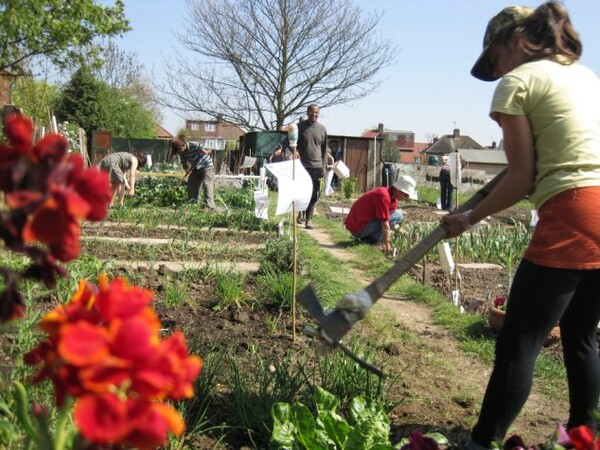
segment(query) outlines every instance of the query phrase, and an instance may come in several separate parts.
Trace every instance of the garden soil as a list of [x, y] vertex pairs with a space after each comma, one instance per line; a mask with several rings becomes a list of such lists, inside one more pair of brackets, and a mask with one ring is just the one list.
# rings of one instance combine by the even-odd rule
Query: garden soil
[[[476, 418], [491, 367], [460, 349], [459, 344], [445, 329], [435, 324], [429, 307], [407, 299], [385, 295], [370, 314], [376, 319], [359, 324], [352, 333], [355, 338], [375, 342], [382, 368], [388, 377], [387, 398], [390, 404], [398, 403], [391, 409], [392, 442], [397, 442], [414, 430], [441, 432], [454, 443], [466, 438]], [[281, 360], [289, 351], [304, 352], [315, 344], [301, 332], [310, 319], [301, 313], [296, 328], [296, 339], [292, 338], [291, 317], [283, 315], [278, 332], [269, 332], [265, 324], [272, 311], [250, 308], [215, 310], [216, 293], [209, 279], [187, 284], [190, 301], [179, 308], [165, 308], [162, 303], [174, 270], [165, 264], [152, 268], [138, 267], [133, 272], [130, 266], [122, 264], [119, 270], [139, 285], [155, 290], [157, 297], [156, 305], [166, 334], [175, 329], [182, 329], [190, 342], [210, 336], [210, 351], [235, 352], [238, 356], [249, 355], [248, 364], [253, 365], [252, 353], [258, 351], [265, 360]], [[541, 392], [540, 385], [535, 387], [512, 431], [517, 432], [529, 443], [543, 443], [554, 430], [557, 422], [566, 422], [567, 392], [559, 398], [550, 398]], [[473, 312], [484, 313], [489, 294], [502, 292], [507, 283], [507, 275], [499, 265], [485, 268], [458, 266], [461, 276], [460, 287], [466, 306]], [[429, 262], [425, 267], [418, 265], [409, 274], [450, 297], [451, 284], [441, 266]], [[310, 234], [323, 249], [342, 261], [350, 261], [354, 256], [343, 247], [335, 244], [327, 234], [317, 228], [308, 231], [300, 227], [301, 231]], [[440, 222], [440, 212], [431, 206], [418, 204], [403, 207], [407, 222]], [[242, 436], [232, 434], [226, 444], [217, 444], [205, 436], [190, 444], [197, 448], [253, 448]], [[529, 212], [516, 209], [490, 219], [492, 222], [512, 224], [516, 220], [529, 221]], [[131, 230], [123, 232], [120, 228], [102, 227], [103, 236], [121, 237], [132, 236]], [[173, 230], [144, 230], [148, 238], [172, 238]], [[319, 203], [319, 213], [340, 222], [343, 216], [331, 213], [327, 201]], [[264, 241], [265, 235], [250, 232], [244, 239], [252, 248]], [[355, 270], [352, 275], [365, 286], [373, 281]], [[118, 265], [119, 252], [113, 245], [113, 254], [101, 255]], [[560, 344], [554, 343], [550, 351], [561, 359]], [[397, 338], [408, 333], [413, 339]], [[201, 236], [187, 236], [192, 240]], [[224, 233], [225, 240], [232, 237]]]
[[[394, 406], [390, 414], [393, 434], [391, 442], [396, 442], [416, 429], [441, 432], [455, 443], [466, 437], [475, 420], [491, 368], [459, 348], [459, 343], [443, 328], [433, 322], [430, 308], [407, 299], [384, 295], [371, 315], [378, 319], [359, 324], [352, 333], [357, 339], [375, 342], [383, 370], [388, 377], [387, 400]], [[302, 352], [314, 345], [301, 331], [310, 319], [301, 313], [296, 328], [296, 339], [292, 338], [291, 318], [284, 315], [277, 333], [269, 332], [265, 324], [271, 312], [254, 307], [233, 311], [227, 310], [215, 311], [215, 293], [210, 281], [188, 284], [191, 301], [180, 308], [165, 308], [161, 306], [172, 270], [163, 264], [156, 270], [138, 267], [134, 274], [134, 281], [157, 292], [157, 307], [166, 333], [176, 328], [182, 329], [190, 342], [201, 336], [210, 336], [210, 347], [242, 355], [260, 351], [263, 358], [281, 359], [290, 351]], [[558, 398], [550, 398], [536, 385], [522, 413], [511, 430], [517, 432], [529, 443], [543, 443], [554, 430], [557, 422], [565, 422], [567, 407], [567, 391]], [[483, 313], [490, 293], [502, 292], [507, 283], [507, 275], [499, 265], [483, 268], [467, 266], [459, 268], [461, 275], [461, 292], [470, 311]], [[450, 281], [440, 266], [429, 262], [425, 268], [419, 264], [412, 269], [410, 275], [450, 296]], [[311, 230], [299, 229], [314, 238], [323, 249], [342, 261], [350, 261], [354, 256], [342, 246], [335, 245], [328, 235], [317, 227]], [[425, 205], [407, 205], [404, 209], [407, 222], [438, 222], [441, 216], [435, 208]], [[191, 444], [198, 448], [253, 448], [242, 436], [232, 436], [226, 444], [216, 444], [205, 436]], [[511, 224], [516, 220], [529, 221], [529, 211], [513, 210], [489, 220], [494, 222]], [[331, 213], [327, 201], [319, 203], [319, 214], [340, 222], [343, 216]], [[247, 238], [250, 245], [257, 245], [265, 237], [251, 233]], [[148, 237], [169, 237], [169, 231], [153, 229]], [[355, 270], [353, 276], [366, 286], [371, 280]], [[103, 228], [103, 235], [122, 236], [122, 232]], [[561, 359], [560, 344], [554, 343], [550, 351]], [[124, 265], [120, 269], [131, 278], [131, 268]], [[411, 339], [399, 338], [409, 333]], [[253, 365], [251, 356], [247, 363]]]
[[[428, 307], [410, 300], [386, 295], [372, 311], [370, 319], [357, 324], [351, 333], [356, 339], [373, 341], [377, 352], [376, 359], [386, 374], [386, 399], [391, 406], [392, 442], [397, 442], [415, 429], [440, 432], [456, 443], [466, 437], [476, 418], [491, 367], [459, 349], [459, 343], [443, 328], [435, 324]], [[255, 366], [257, 352], [266, 361], [282, 361], [289, 352], [314, 354], [314, 342], [302, 333], [304, 327], [311, 319], [300, 310], [294, 336], [289, 315], [280, 316], [274, 330], [265, 325], [279, 312], [256, 306], [248, 307], [242, 299], [239, 308], [218, 308], [216, 286], [210, 277], [193, 279], [185, 282], [186, 301], [176, 307], [166, 307], [170, 292], [181, 283], [174, 268], [166, 264], [132, 267], [118, 261], [132, 259], [125, 245], [115, 246], [107, 253], [97, 255], [109, 261], [113, 275], [123, 274], [133, 283], [154, 291], [156, 296], [154, 305], [160, 317], [165, 335], [179, 328], [201, 356], [210, 352], [233, 353], [247, 360], [248, 367]], [[523, 412], [515, 424], [514, 431], [522, 435], [527, 443], [542, 443], [553, 431], [557, 421], [566, 421], [567, 403], [566, 392], [558, 398], [549, 398], [541, 392], [541, 387], [536, 385]], [[481, 308], [488, 293], [506, 284], [506, 275], [499, 267], [482, 270], [466, 267], [461, 270], [462, 291], [474, 311]], [[173, 230], [154, 229], [143, 233], [106, 226], [98, 228], [85, 226], [83, 236], [172, 238]], [[191, 449], [221, 449], [254, 448], [245, 435], [232, 433], [224, 443], [203, 435], [187, 443]], [[413, 268], [410, 275], [448, 294], [448, 281], [440, 267], [428, 263], [423, 277], [423, 266]], [[317, 227], [311, 230], [300, 229], [314, 238], [323, 249], [342, 261], [350, 261], [354, 255], [337, 245]], [[439, 215], [433, 206], [405, 207], [407, 221], [439, 221]], [[224, 234], [222, 239], [213, 239], [214, 243], [230, 241], [241, 248], [246, 243], [254, 250], [264, 242], [265, 234], [249, 233], [245, 240], [235, 241], [236, 236]], [[334, 220], [342, 220], [339, 215], [331, 214], [326, 201], [321, 201], [318, 213]], [[11, 356], [4, 346], [0, 346], [0, 369], [8, 367]], [[520, 214], [527, 221], [529, 212], [514, 212], [493, 220], [511, 221]], [[213, 423], [226, 422], [228, 412], [215, 409]], [[353, 275], [365, 286], [372, 281], [354, 270]], [[44, 299], [44, 309], [50, 308], [56, 300]], [[560, 359], [560, 344], [555, 344], [552, 349]], [[189, 241], [202, 238], [200, 234], [185, 236]], [[91, 254], [101, 251], [98, 246]]]

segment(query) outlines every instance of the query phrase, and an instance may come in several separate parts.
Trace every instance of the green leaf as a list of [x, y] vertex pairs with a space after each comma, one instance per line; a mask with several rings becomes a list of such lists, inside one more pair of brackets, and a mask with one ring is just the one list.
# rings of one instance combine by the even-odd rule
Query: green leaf
[[449, 442], [446, 436], [445, 436], [440, 433], [436, 432], [431, 432], [433, 433], [426, 433], [425, 436], [430, 438], [434, 440], [437, 443], [441, 445], [447, 445]]
[[344, 446], [345, 449], [365, 449], [384, 448], [390, 447], [389, 434], [390, 430], [389, 421], [383, 421], [381, 417], [373, 417], [369, 420], [363, 420], [354, 427], [349, 434]]
[[326, 442], [323, 442], [322, 437], [316, 432], [317, 424], [309, 409], [301, 403], [294, 403], [291, 408], [294, 423], [298, 431], [296, 438], [306, 449], [326, 448]]
[[343, 417], [331, 411], [324, 411], [319, 414], [317, 421], [318, 425], [322, 426], [328, 437], [337, 448], [344, 448], [344, 444], [351, 430], [351, 428]]
[[351, 401], [349, 414], [350, 418], [349, 422], [355, 425], [348, 437], [344, 447], [349, 449], [356, 448], [376, 448], [373, 446], [390, 446], [389, 437], [390, 426], [389, 419], [382, 406], [374, 400], [359, 395]]
[[316, 404], [319, 414], [325, 411], [335, 412], [339, 404], [339, 400], [335, 396], [319, 386], [316, 386], [314, 396]]
[[272, 405], [271, 414], [273, 418], [273, 429], [270, 443], [270, 447], [276, 449], [288, 449], [290, 450], [294, 448], [295, 436], [297, 429], [292, 417], [291, 406], [287, 403], [278, 402]]
[[356, 424], [362, 421], [383, 416], [389, 421], [381, 405], [375, 401], [374, 401], [363, 396], [357, 396], [351, 402], [349, 412], [349, 424]]

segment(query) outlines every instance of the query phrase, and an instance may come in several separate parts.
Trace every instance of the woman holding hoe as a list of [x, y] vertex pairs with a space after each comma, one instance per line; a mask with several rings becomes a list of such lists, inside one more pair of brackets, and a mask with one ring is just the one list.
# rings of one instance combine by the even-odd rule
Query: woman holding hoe
[[596, 332], [600, 317], [600, 157], [600, 81], [592, 71], [578, 63], [583, 47], [564, 6], [552, 0], [534, 9], [523, 7], [507, 7], [489, 21], [485, 34], [483, 51], [470, 73], [478, 79], [490, 82], [502, 77], [495, 91], [490, 115], [502, 128], [508, 167], [507, 173], [487, 197], [471, 211], [444, 216], [442, 220], [450, 225], [449, 237], [457, 236], [487, 216], [507, 208], [528, 196], [540, 214], [532, 239], [516, 272], [510, 292], [505, 323], [497, 338], [495, 363], [484, 397], [479, 418], [465, 447], [478, 450], [492, 447], [492, 441], [503, 441], [509, 427], [525, 404], [531, 389], [535, 360], [551, 328], [559, 321], [569, 389], [570, 408], [567, 430], [584, 425], [596, 430], [593, 413], [598, 407], [600, 391], [600, 361], [596, 340]]

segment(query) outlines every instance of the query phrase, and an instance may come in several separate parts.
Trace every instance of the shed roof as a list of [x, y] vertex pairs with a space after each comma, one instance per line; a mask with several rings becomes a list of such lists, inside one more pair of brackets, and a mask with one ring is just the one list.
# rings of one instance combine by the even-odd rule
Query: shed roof
[[462, 158], [468, 163], [491, 164], [507, 164], [507, 161], [505, 152], [500, 150], [491, 150], [463, 149], [459, 149], [459, 152]]

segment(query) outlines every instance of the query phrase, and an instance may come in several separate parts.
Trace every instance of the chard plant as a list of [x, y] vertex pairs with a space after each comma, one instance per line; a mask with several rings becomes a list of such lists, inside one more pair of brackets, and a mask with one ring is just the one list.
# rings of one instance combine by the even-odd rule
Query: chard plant
[[387, 414], [379, 403], [366, 397], [360, 396], [356, 397], [351, 401], [346, 419], [342, 416], [338, 410], [340, 403], [336, 397], [317, 385], [314, 391], [314, 400], [316, 407], [316, 415], [312, 413], [307, 406], [299, 402], [291, 403], [277, 403], [272, 407], [273, 429], [270, 445], [274, 449], [313, 449], [317, 448], [330, 449], [366, 449], [391, 450], [397, 448], [391, 445], [389, 437], [390, 433], [390, 422]]

